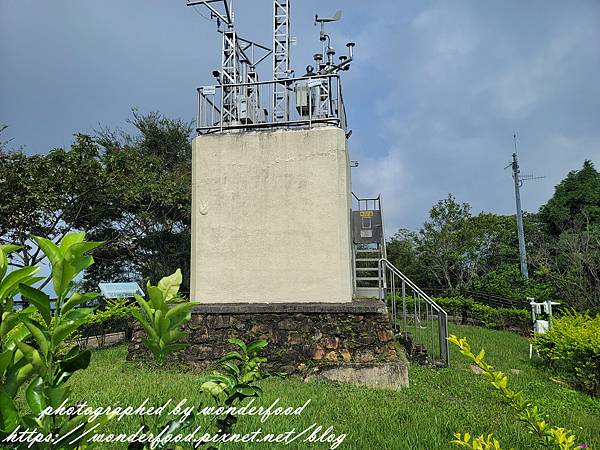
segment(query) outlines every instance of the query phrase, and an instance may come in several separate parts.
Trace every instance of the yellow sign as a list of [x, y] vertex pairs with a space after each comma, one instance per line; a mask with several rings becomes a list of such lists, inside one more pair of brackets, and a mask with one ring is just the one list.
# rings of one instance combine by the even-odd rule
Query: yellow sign
[[369, 210], [365, 211], [360, 211], [360, 217], [373, 217], [373, 211]]

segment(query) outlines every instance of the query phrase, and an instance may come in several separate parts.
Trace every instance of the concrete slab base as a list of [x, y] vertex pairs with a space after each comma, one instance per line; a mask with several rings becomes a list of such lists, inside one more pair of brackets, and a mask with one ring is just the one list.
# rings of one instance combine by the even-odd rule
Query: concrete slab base
[[322, 366], [311, 369], [305, 379], [308, 382], [319, 379], [334, 382], [347, 383], [357, 385], [361, 385], [377, 389], [397, 390], [403, 387], [408, 387], [409, 383], [408, 372], [408, 364], [405, 360], [404, 361], [390, 362], [366, 364], [346, 363], [328, 366]]

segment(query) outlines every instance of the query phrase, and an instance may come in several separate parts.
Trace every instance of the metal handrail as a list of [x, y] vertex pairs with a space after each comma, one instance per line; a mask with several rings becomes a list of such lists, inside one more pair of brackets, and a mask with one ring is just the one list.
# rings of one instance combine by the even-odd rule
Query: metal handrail
[[[384, 274], [386, 269], [390, 271], [393, 276], [387, 281], [392, 287], [393, 294], [392, 303], [392, 318], [395, 328], [397, 325], [397, 319], [395, 289], [396, 277], [400, 279], [402, 283], [403, 307], [403, 321], [404, 331], [408, 331], [407, 321], [406, 298], [406, 286], [412, 289], [417, 295], [413, 300], [423, 299], [431, 309], [431, 317], [433, 320], [433, 310], [437, 315], [438, 328], [439, 360], [449, 367], [448, 323], [447, 313], [432, 299], [404, 274], [385, 258], [381, 258], [378, 263], [379, 274]], [[385, 303], [385, 291], [388, 285], [383, 280], [384, 277], [379, 276], [379, 299]], [[415, 324], [420, 320], [420, 310], [418, 314], [416, 308], [417, 307], [415, 302], [415, 312], [414, 316]], [[431, 349], [433, 359], [436, 359], [435, 352]], [[435, 343], [432, 341], [432, 348]]]
[[[198, 133], [209, 133], [217, 131], [243, 129], [259, 129], [281, 127], [313, 126], [313, 124], [332, 125], [347, 130], [347, 121], [345, 107], [343, 99], [340, 76], [336, 74], [316, 74], [294, 78], [227, 84], [201, 87], [197, 89], [197, 106], [196, 129]], [[295, 84], [299, 82], [308, 82], [312, 81], [322, 81], [327, 97], [318, 97], [327, 105], [322, 108], [312, 103], [313, 93], [308, 94], [309, 107], [308, 115], [301, 115], [290, 106], [290, 117], [286, 120], [277, 120], [273, 115], [270, 104], [264, 100], [272, 97], [264, 89], [273, 89], [275, 85], [284, 85], [290, 94], [290, 101], [296, 99], [293, 95]], [[252, 117], [249, 121], [246, 115], [236, 120], [237, 113], [232, 113], [238, 106], [228, 106], [224, 104], [224, 92], [235, 92], [233, 104], [238, 105], [238, 97], [251, 102]], [[318, 116], [313, 113], [313, 108], [317, 108]], [[316, 92], [312, 91], [317, 97], [321, 91]], [[316, 85], [309, 88], [317, 89]]]

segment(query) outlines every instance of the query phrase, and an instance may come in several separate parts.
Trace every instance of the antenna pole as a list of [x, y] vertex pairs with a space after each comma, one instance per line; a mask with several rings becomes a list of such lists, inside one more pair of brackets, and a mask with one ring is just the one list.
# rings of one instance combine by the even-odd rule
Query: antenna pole
[[521, 272], [524, 278], [529, 279], [528, 271], [523, 222], [523, 215], [521, 206], [520, 189], [522, 182], [520, 178], [520, 172], [516, 147], [516, 134], [513, 135], [514, 141], [514, 146], [515, 150], [512, 156], [513, 157], [512, 166], [515, 189], [515, 195], [517, 215], [517, 222], [519, 246], [520, 264]]
[[[272, 45], [273, 61], [273, 81], [290, 79], [290, 6], [291, 0], [274, 0], [273, 5], [273, 41]], [[284, 122], [288, 121], [289, 115], [289, 98], [288, 87], [286, 83], [274, 83], [273, 88], [272, 110], [273, 112], [273, 122]]]

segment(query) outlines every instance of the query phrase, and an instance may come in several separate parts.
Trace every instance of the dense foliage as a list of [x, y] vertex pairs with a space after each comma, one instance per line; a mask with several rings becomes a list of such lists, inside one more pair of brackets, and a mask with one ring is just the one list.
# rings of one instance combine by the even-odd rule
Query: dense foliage
[[86, 285], [95, 287], [98, 281], [121, 281], [159, 278], [163, 274], [182, 268], [184, 280], [189, 280], [191, 184], [191, 162], [190, 125], [179, 120], [168, 119], [156, 113], [141, 115], [134, 111], [130, 124], [137, 132], [133, 135], [120, 131], [100, 130], [95, 137], [77, 134], [70, 149], [54, 149], [46, 154], [27, 155], [19, 151], [11, 152], [0, 150], [0, 195], [0, 243], [16, 243], [22, 247], [10, 259], [11, 266], [18, 267], [38, 264], [45, 256], [34, 242], [27, 238], [31, 235], [38, 235], [57, 243], [70, 229], [85, 231], [90, 238], [107, 242], [95, 254], [97, 263], [85, 274]]
[[551, 328], [546, 334], [535, 335], [534, 344], [543, 360], [550, 365], [570, 377], [575, 384], [593, 395], [600, 396], [600, 314], [594, 317], [584, 314], [571, 313], [565, 314], [558, 318], [554, 318]]
[[487, 327], [497, 329], [509, 329], [524, 334], [530, 333], [531, 327], [531, 316], [529, 311], [525, 309], [501, 308], [492, 307], [475, 302], [473, 299], [459, 296], [453, 297], [434, 297], [433, 300], [447, 312], [451, 316], [461, 319], [461, 323], [465, 324], [473, 322], [477, 324], [481, 324]]
[[388, 259], [416, 282], [434, 292], [444, 291], [451, 295], [459, 294], [465, 290], [492, 294], [522, 301], [525, 307], [527, 298], [560, 300], [570, 306], [582, 309], [600, 308], [600, 175], [590, 161], [585, 161], [582, 170], [570, 172], [556, 188], [555, 194], [540, 210], [540, 214], [525, 214], [524, 221], [530, 278], [526, 279], [520, 275], [517, 230], [515, 216], [503, 216], [485, 212], [472, 216], [468, 203], [458, 203], [452, 195], [433, 206], [430, 216], [418, 233], [400, 229], [387, 243]]

